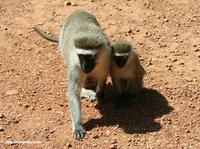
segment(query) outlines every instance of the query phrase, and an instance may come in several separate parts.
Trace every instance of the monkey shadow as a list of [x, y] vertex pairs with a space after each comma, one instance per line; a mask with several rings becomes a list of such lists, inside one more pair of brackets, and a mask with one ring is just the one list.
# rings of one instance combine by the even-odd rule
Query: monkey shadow
[[136, 133], [145, 134], [143, 133], [151, 132], [155, 132], [160, 130], [161, 129], [161, 125], [160, 124], [156, 119], [166, 114], [170, 113], [173, 109], [173, 108], [168, 105], [168, 101], [167, 100], [162, 94], [155, 90], [151, 89], [144, 88], [141, 95], [141, 98], [137, 101], [118, 109], [114, 109], [113, 107], [113, 103], [116, 96], [112, 93], [116, 93], [115, 92], [111, 87], [109, 92], [113, 94], [114, 95], [108, 95], [109, 97], [107, 101], [100, 112], [102, 113], [102, 117], [98, 119], [92, 119], [85, 123], [84, 125], [87, 130], [90, 130], [97, 126], [101, 127], [102, 126], [116, 126], [123, 129], [125, 133], [131, 134]]

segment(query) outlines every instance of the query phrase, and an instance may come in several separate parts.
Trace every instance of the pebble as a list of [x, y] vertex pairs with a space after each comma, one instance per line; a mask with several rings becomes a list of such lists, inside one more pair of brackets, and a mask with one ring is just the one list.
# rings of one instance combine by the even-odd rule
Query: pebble
[[180, 62], [182, 63], [179, 63], [179, 65], [184, 66], [185, 65], [184, 62]]
[[4, 118], [5, 116], [4, 117], [3, 113], [0, 113], [0, 118]]
[[67, 148], [72, 147], [71, 143], [67, 143], [66, 146], [69, 147]]
[[151, 32], [146, 32], [145, 35], [145, 37], [149, 37], [153, 35], [152, 34]]
[[177, 61], [177, 59], [175, 58], [173, 59], [172, 60], [173, 63]]
[[18, 94], [18, 91], [16, 90], [10, 90], [6, 92], [6, 94], [7, 96], [14, 95]]
[[112, 140], [110, 143], [110, 144], [114, 144], [118, 142], [116, 140]]
[[200, 50], [200, 48], [196, 49], [195, 48], [195, 52], [199, 52]]
[[49, 111], [53, 109], [50, 107], [46, 109]]
[[129, 137], [127, 141], [130, 142], [133, 140], [130, 138]]
[[76, 2], [72, 2], [72, 6], [78, 6], [78, 4]]
[[108, 129], [105, 133], [108, 137], [111, 133]]
[[109, 148], [112, 149], [117, 149], [117, 145], [116, 144], [112, 144], [112, 146], [111, 144]]
[[113, 130], [117, 130], [119, 127], [118, 123], [117, 125], [113, 127]]
[[166, 22], [170, 21], [166, 18], [162, 21]]
[[194, 44], [193, 47], [197, 47], [197, 44]]
[[130, 28], [128, 31], [128, 33], [132, 33], [133, 32]]
[[95, 139], [99, 138], [98, 134], [94, 134], [93, 133], [92, 138]]
[[0, 128], [0, 132], [4, 131], [4, 129], [1, 125]]
[[65, 1], [64, 4], [65, 6], [69, 6], [73, 4], [69, 1]]
[[25, 104], [24, 107], [26, 108], [30, 107], [30, 104]]

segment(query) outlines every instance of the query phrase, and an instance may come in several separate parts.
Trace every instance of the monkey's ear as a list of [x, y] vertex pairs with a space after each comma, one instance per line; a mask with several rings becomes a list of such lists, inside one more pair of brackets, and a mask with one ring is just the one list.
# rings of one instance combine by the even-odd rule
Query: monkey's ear
[[103, 44], [102, 43], [100, 39], [101, 38], [95, 37], [77, 37], [76, 39], [75, 37], [74, 44], [76, 48], [84, 49], [88, 49], [90, 50], [92, 49], [96, 49], [101, 48]]

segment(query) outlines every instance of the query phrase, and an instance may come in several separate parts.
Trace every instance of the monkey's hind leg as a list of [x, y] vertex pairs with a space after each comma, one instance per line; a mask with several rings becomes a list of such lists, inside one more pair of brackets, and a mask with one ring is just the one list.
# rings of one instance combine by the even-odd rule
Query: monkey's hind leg
[[[86, 132], [83, 126], [82, 127], [81, 118], [81, 105], [79, 97], [80, 97], [80, 91], [79, 76], [75, 76], [74, 74], [76, 73], [69, 73], [68, 76], [69, 76], [68, 81], [68, 91], [69, 105], [69, 109], [71, 113], [72, 125], [73, 133], [73, 137], [76, 139], [80, 139], [84, 137]], [[77, 72], [76, 74], [78, 74]]]
[[90, 101], [92, 102], [96, 100], [96, 92], [92, 90], [88, 89], [82, 88], [80, 96], [82, 97], [80, 98], [85, 98]]
[[128, 95], [129, 95], [128, 99], [130, 104], [133, 104], [139, 102], [141, 99], [141, 93], [142, 85], [137, 82], [139, 81], [135, 80], [133, 80], [129, 82], [128, 86], [129, 90]]

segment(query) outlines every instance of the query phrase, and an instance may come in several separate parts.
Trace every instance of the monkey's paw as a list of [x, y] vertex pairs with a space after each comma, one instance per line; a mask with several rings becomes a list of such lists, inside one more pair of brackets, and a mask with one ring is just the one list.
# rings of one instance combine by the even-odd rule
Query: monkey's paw
[[82, 88], [81, 92], [81, 96], [80, 94], [81, 98], [86, 98], [88, 100], [92, 101], [96, 100], [96, 93], [92, 90], [90, 90]]
[[82, 125], [78, 125], [80, 126], [76, 126], [75, 130], [73, 132], [73, 138], [77, 140], [84, 138], [84, 137], [86, 133], [86, 132]]

